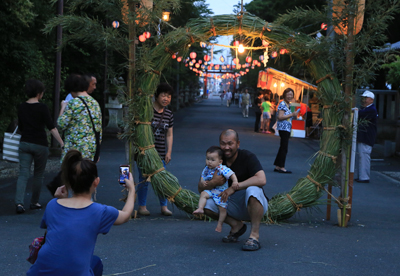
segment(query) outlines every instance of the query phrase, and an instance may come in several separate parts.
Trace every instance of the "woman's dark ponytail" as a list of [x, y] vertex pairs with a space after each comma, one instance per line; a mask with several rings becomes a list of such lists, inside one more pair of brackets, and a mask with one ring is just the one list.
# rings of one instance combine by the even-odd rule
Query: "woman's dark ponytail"
[[72, 190], [76, 194], [86, 193], [90, 191], [90, 188], [94, 180], [98, 177], [97, 168], [96, 164], [92, 161], [88, 159], [83, 159], [82, 153], [77, 150], [72, 149], [67, 152], [62, 163], [61, 170], [61, 176], [62, 182], [67, 188]]

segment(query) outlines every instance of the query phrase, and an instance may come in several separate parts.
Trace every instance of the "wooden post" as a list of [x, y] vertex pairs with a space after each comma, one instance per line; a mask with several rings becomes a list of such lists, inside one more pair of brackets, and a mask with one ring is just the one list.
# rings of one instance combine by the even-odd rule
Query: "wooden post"
[[[353, 79], [354, 57], [354, 30], [355, 14], [356, 10], [354, 9], [349, 12], [348, 21], [348, 27], [346, 51], [346, 64], [345, 87], [345, 93], [347, 104], [343, 120], [343, 125], [349, 128], [350, 124], [350, 117], [352, 104], [351, 99], [353, 88]], [[348, 187], [349, 173], [348, 175], [349, 163], [349, 151], [346, 146], [344, 141], [342, 148], [342, 168], [341, 187], [342, 197], [346, 198], [347, 196], [352, 197], [352, 187], [350, 188]], [[347, 224], [346, 207], [347, 202], [344, 202], [342, 214], [341, 219], [342, 219], [341, 226], [346, 228]]]

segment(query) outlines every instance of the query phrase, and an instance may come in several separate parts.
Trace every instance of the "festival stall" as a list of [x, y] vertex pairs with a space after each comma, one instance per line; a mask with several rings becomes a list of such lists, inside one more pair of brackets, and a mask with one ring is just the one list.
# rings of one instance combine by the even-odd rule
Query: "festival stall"
[[[299, 99], [301, 103], [309, 104], [309, 90], [316, 91], [318, 87], [307, 82], [294, 77], [284, 72], [271, 68], [267, 68], [259, 72], [258, 81], [257, 87], [263, 89], [267, 89], [271, 90], [275, 99], [279, 102], [279, 98], [283, 93], [286, 88], [292, 88], [294, 92], [294, 101]], [[301, 117], [297, 119], [293, 119], [292, 124], [292, 130], [291, 135], [292, 137], [305, 138], [306, 136], [306, 123], [305, 118]], [[291, 105], [292, 107], [292, 111], [294, 111], [300, 107], [300, 103], [293, 102]], [[312, 109], [313, 117], [314, 118], [318, 117], [319, 113], [318, 107], [317, 109]]]

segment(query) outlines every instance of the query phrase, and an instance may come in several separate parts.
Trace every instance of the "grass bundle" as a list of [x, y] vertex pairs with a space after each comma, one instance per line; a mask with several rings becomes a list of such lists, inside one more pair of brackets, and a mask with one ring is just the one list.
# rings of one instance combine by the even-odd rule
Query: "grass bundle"
[[222, 15], [209, 18], [200, 18], [190, 21], [186, 28], [175, 29], [160, 38], [157, 44], [152, 48], [141, 47], [139, 55], [147, 62], [138, 65], [134, 96], [129, 101], [127, 128], [123, 136], [133, 142], [137, 162], [143, 173], [150, 176], [152, 186], [156, 193], [167, 198], [180, 209], [190, 214], [197, 208], [199, 196], [190, 190], [182, 189], [177, 179], [169, 172], [163, 169], [162, 163], [154, 147], [154, 139], [150, 124], [153, 114], [151, 98], [161, 77], [158, 73], [171, 63], [171, 54], [179, 51], [179, 56], [185, 57], [189, 51], [188, 44], [204, 41], [215, 35], [237, 35], [240, 29], [247, 42], [252, 44], [257, 39], [264, 39], [268, 41], [273, 49], [285, 48], [289, 50], [290, 54], [304, 60], [309, 71], [318, 82], [318, 97], [323, 107], [323, 124], [325, 128], [320, 141], [320, 150], [316, 155], [307, 177], [300, 178], [294, 187], [288, 192], [275, 195], [271, 200], [268, 212], [263, 219], [267, 222], [274, 222], [290, 218], [299, 210], [315, 206], [323, 202], [319, 199], [324, 192], [324, 186], [333, 183], [333, 178], [337, 170], [336, 160], [341, 148], [343, 139], [346, 137], [347, 127], [340, 127], [343, 115], [344, 101], [341, 94], [341, 87], [336, 77], [332, 74], [329, 62], [323, 57], [329, 47], [310, 36], [291, 30], [285, 26], [265, 22], [257, 17], [245, 14], [239, 23], [236, 15]]

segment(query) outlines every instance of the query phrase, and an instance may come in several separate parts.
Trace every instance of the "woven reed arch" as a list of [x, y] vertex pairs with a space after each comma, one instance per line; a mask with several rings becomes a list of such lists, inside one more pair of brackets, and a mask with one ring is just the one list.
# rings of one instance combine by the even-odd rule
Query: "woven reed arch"
[[186, 28], [178, 28], [161, 37], [157, 46], [139, 54], [138, 58], [144, 61], [137, 72], [136, 85], [136, 92], [130, 104], [130, 112], [133, 118], [130, 124], [131, 133], [127, 136], [133, 141], [138, 165], [151, 182], [155, 192], [166, 197], [180, 209], [190, 214], [197, 208], [199, 196], [192, 191], [181, 188], [177, 178], [164, 169], [161, 161], [154, 147], [154, 138], [149, 123], [153, 115], [151, 98], [161, 78], [160, 73], [172, 61], [171, 57], [173, 53], [179, 52], [179, 56], [188, 56], [189, 44], [208, 40], [211, 36], [222, 35], [234, 35], [240, 32], [250, 44], [252, 40], [261, 38], [269, 42], [271, 47], [288, 49], [291, 55], [302, 60], [312, 76], [318, 81], [318, 97], [324, 107], [323, 114], [325, 130], [322, 134], [319, 151], [316, 156], [307, 176], [300, 178], [290, 191], [275, 195], [270, 199], [268, 212], [264, 218], [264, 222], [275, 222], [289, 218], [302, 208], [312, 207], [322, 203], [319, 199], [326, 190], [325, 186], [331, 182], [337, 170], [336, 159], [341, 149], [343, 133], [346, 129], [340, 125], [342, 118], [342, 98], [340, 84], [331, 71], [331, 67], [316, 39], [311, 36], [296, 32], [286, 27], [266, 22], [257, 17], [245, 13], [241, 16], [231, 15], [221, 15], [208, 18], [200, 18], [190, 21]]

